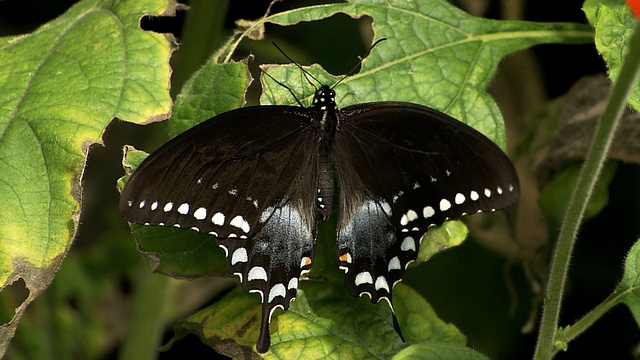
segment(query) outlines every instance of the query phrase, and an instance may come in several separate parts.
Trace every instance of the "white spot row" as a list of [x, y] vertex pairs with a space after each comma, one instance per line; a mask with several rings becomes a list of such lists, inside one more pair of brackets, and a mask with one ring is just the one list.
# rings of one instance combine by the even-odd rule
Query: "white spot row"
[[390, 292], [390, 289], [387, 281], [385, 277], [383, 276], [379, 276], [376, 280], [375, 284], [374, 286], [377, 291], [381, 289], [383, 289], [387, 291], [388, 292]]
[[297, 277], [292, 277], [294, 278], [291, 278], [288, 284], [287, 288], [290, 290], [297, 289], [299, 284], [299, 281]]
[[[228, 224], [240, 229], [245, 233], [249, 233], [251, 229], [250, 224], [241, 215], [236, 215]], [[217, 212], [211, 217], [211, 221], [214, 225], [221, 226], [225, 224], [226, 217], [222, 212]], [[203, 207], [198, 207], [193, 213], [193, 217], [197, 220], [205, 220], [207, 217], [207, 209]], [[177, 207], [177, 212], [182, 215], [188, 215], [190, 211], [190, 205], [187, 203], [182, 203]], [[174, 202], [168, 202], [163, 206], [163, 210], [166, 214], [174, 209]], [[158, 201], [154, 201], [149, 208], [154, 211], [159, 207]], [[144, 208], [146, 203], [143, 199], [139, 204], [140, 209]], [[130, 207], [134, 204], [131, 201], [128, 203]], [[257, 200], [254, 200], [256, 205], [257, 207]], [[217, 233], [212, 235], [218, 236]], [[230, 235], [229, 237], [235, 237]]]
[[413, 210], [409, 209], [404, 215], [402, 215], [400, 222], [402, 226], [404, 226], [408, 224], [408, 223], [417, 219], [418, 218], [418, 214]]
[[[284, 285], [280, 283], [274, 286], [270, 291], [269, 298], [269, 303], [278, 296], [285, 297], [287, 291], [283, 291]], [[270, 323], [274, 312], [277, 307], [285, 311], [285, 307], [281, 304], [276, 304], [269, 312], [268, 322]], [[264, 296], [261, 290], [257, 290], [261, 295], [264, 302]], [[297, 278], [293, 278], [292, 281], [295, 280], [296, 282], [296, 288], [297, 286]], [[290, 302], [295, 298], [296, 297], [291, 297]], [[291, 280], [290, 283], [291, 286]]]
[[375, 281], [375, 285], [372, 277], [370, 272], [364, 271], [356, 275], [354, 282], [356, 286], [367, 284], [373, 284], [376, 291], [383, 289], [388, 292], [391, 292], [387, 281], [384, 276], [378, 276]]
[[[400, 223], [403, 227], [407, 225], [418, 218], [418, 214], [415, 210], [409, 209], [406, 213], [401, 216]], [[447, 199], [442, 198], [439, 203], [438, 206], [439, 211], [443, 212], [452, 208], [452, 203]], [[425, 206], [422, 210], [422, 215], [425, 220], [435, 215], [436, 211], [432, 206]], [[453, 202], [457, 205], [461, 205], [468, 199], [463, 193], [457, 193], [454, 197]], [[469, 199], [474, 202], [480, 199], [479, 193], [472, 189], [469, 194]], [[483, 193], [489, 199], [492, 195], [492, 191], [486, 187]], [[496, 188], [497, 194], [502, 195], [503, 191], [502, 187], [498, 186]], [[509, 192], [514, 191], [514, 186], [510, 183], [508, 187]], [[409, 229], [403, 229], [406, 233]], [[394, 202], [396, 200], [394, 196]]]
[[[401, 251], [417, 251], [416, 242], [414, 238], [410, 236], [406, 236], [400, 246]], [[402, 268], [401, 262], [397, 256], [395, 256], [389, 261], [388, 266], [388, 272], [391, 272], [393, 270], [401, 270]], [[358, 282], [365, 283], [367, 279], [372, 279], [372, 275], [368, 272], [360, 272], [356, 277], [356, 283]], [[339, 257], [339, 260], [347, 263], [348, 264], [352, 264], [352, 258], [350, 253], [345, 253]], [[348, 273], [349, 267], [340, 266], [341, 269]]]
[[[354, 281], [355, 285], [358, 286], [365, 284], [373, 284], [376, 291], [383, 289], [390, 293], [389, 284], [384, 276], [378, 276], [374, 282], [371, 273], [367, 271], [364, 271], [357, 274]], [[417, 251], [417, 247], [415, 239], [410, 236], [406, 236], [400, 246], [401, 251], [407, 252], [408, 251]], [[402, 266], [399, 259], [396, 255], [388, 262], [388, 272], [395, 270], [401, 270]], [[341, 256], [340, 259], [349, 263], [351, 263], [351, 258], [348, 253]], [[348, 271], [348, 268], [343, 270]]]
[[[253, 266], [249, 271], [247, 277], [247, 281], [252, 281], [257, 280], [268, 281], [268, 276], [266, 271], [263, 267], [259, 266]], [[290, 289], [297, 289], [298, 285], [298, 278], [294, 276], [289, 282], [287, 288]], [[284, 285], [280, 284], [283, 290], [284, 290]], [[284, 296], [284, 291], [283, 291], [281, 296], [285, 297]], [[236, 250], [234, 254], [238, 251]], [[278, 286], [276, 284], [274, 287]], [[271, 300], [268, 301], [271, 302]], [[241, 262], [243, 261], [238, 261]], [[273, 292], [273, 287], [272, 290]]]
[[[272, 286], [267, 297], [267, 302], [271, 303], [278, 297], [285, 298], [288, 290], [296, 290], [298, 287], [299, 281], [297, 277], [292, 277], [286, 287], [283, 283], [278, 283]], [[254, 266], [249, 272], [247, 279], [248, 281], [257, 280], [262, 280], [267, 281], [266, 271], [261, 266]], [[256, 292], [260, 293], [262, 302], [266, 301], [262, 289], [252, 289], [248, 292]], [[271, 309], [269, 316], [269, 322], [271, 321], [271, 317], [275, 308], [280, 307], [281, 309], [285, 309], [281, 304], [277, 304], [274, 308]], [[242, 273], [236, 273], [240, 278], [242, 282]]]
[[[297, 277], [292, 277], [286, 287], [281, 283], [276, 284], [269, 290], [268, 301], [270, 303], [277, 297], [285, 297], [287, 289], [290, 290], [294, 290], [298, 288], [299, 280]], [[239, 263], [247, 263], [249, 260], [247, 250], [243, 246], [235, 249], [231, 256], [230, 262], [232, 266], [234, 266]], [[260, 266], [254, 266], [249, 271], [247, 275], [247, 281], [253, 281], [257, 280], [268, 281], [268, 275], [265, 269]], [[308, 257], [303, 257], [300, 266], [301, 268], [311, 264], [311, 259]], [[223, 245], [219, 245], [225, 252], [225, 256], [228, 256], [228, 249]], [[260, 292], [264, 300], [264, 295], [261, 290], [257, 289], [251, 292]], [[234, 273], [239, 276], [242, 282], [242, 273]]]

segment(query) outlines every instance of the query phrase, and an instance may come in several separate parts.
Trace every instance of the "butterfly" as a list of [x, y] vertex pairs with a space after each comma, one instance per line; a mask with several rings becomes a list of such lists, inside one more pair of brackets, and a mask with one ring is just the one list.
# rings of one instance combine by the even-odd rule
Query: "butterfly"
[[373, 304], [383, 299], [391, 306], [394, 327], [404, 341], [393, 309], [392, 292], [394, 285], [401, 280], [407, 265], [416, 259], [422, 235], [431, 227], [464, 215], [503, 209], [517, 201], [520, 191], [518, 177], [511, 161], [497, 145], [473, 128], [435, 109], [407, 102], [371, 102], [337, 108], [333, 86], [323, 85], [316, 90], [311, 107], [278, 105], [245, 107], [223, 113], [201, 123], [174, 138], [147, 157], [130, 177], [122, 192], [119, 212], [130, 222], [148, 225], [174, 226], [212, 235], [225, 253], [228, 271], [238, 276], [244, 289], [261, 295], [262, 313], [257, 351], [264, 354], [270, 347], [269, 323], [275, 308], [287, 309], [294, 298], [301, 279], [310, 269], [314, 260], [318, 223], [337, 213], [336, 262], [345, 273], [347, 290], [354, 296], [369, 295]]

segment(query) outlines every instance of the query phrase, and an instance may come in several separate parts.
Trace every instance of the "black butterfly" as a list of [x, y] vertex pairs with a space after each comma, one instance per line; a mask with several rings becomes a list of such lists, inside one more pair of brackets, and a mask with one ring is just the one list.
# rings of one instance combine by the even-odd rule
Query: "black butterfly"
[[[353, 296], [369, 294], [373, 303], [385, 298], [392, 307], [392, 288], [402, 277], [408, 264], [416, 259], [421, 237], [430, 227], [464, 215], [506, 208], [519, 198], [519, 181], [512, 163], [496, 144], [474, 129], [439, 111], [420, 105], [402, 102], [378, 102], [358, 104], [337, 109], [334, 90], [324, 84], [316, 93], [311, 107], [281, 106], [258, 106], [236, 109], [211, 118], [176, 137], [145, 159], [128, 181], [122, 193], [120, 212], [129, 222], [186, 228], [213, 235], [226, 254], [229, 272], [238, 275], [245, 290], [260, 293], [262, 300], [262, 319], [257, 350], [263, 354], [270, 346], [269, 322], [276, 307], [287, 309], [295, 296], [301, 276], [310, 269], [314, 258], [318, 219], [327, 220], [335, 207], [337, 214], [336, 261], [346, 273], [346, 286]], [[402, 338], [397, 321], [393, 314], [394, 326]]]

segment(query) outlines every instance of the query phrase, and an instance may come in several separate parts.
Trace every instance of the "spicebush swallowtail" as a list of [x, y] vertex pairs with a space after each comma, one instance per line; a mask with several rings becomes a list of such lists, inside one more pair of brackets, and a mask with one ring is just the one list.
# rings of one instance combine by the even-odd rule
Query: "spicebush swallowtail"
[[[402, 277], [408, 264], [416, 259], [422, 235], [431, 227], [464, 215], [497, 210], [513, 204], [519, 196], [519, 181], [512, 163], [497, 145], [473, 128], [437, 110], [407, 102], [377, 102], [357, 104], [337, 109], [334, 89], [324, 84], [317, 90], [311, 107], [285, 106], [261, 106], [245, 107], [220, 114], [184, 132], [147, 157], [129, 179], [122, 193], [119, 212], [130, 222], [151, 225], [175, 226], [213, 235], [226, 255], [228, 270], [239, 277], [244, 290], [261, 294], [262, 316], [257, 350], [263, 354], [270, 346], [269, 322], [276, 307], [286, 310], [296, 294], [300, 278], [313, 264], [318, 220], [327, 220], [333, 211], [337, 212], [336, 261], [346, 274], [346, 287], [353, 296], [369, 295], [374, 303], [384, 298], [392, 306], [392, 288]], [[394, 313], [393, 320], [396, 331], [402, 336]]]

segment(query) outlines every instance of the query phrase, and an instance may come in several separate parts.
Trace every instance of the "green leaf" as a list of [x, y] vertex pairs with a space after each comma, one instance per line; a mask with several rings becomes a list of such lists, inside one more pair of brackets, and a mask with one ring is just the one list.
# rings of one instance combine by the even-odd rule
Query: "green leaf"
[[640, 241], [637, 241], [632, 248], [627, 256], [625, 263], [623, 278], [611, 298], [616, 298], [627, 304], [632, 313], [639, 327], [640, 325]]
[[18, 308], [11, 325], [1, 330], [0, 353], [4, 350], [26, 306], [48, 286], [70, 246], [77, 229], [82, 191], [80, 181], [89, 146], [100, 141], [105, 127], [115, 117], [137, 123], [146, 123], [166, 118], [172, 104], [168, 93], [170, 72], [168, 61], [173, 48], [167, 36], [141, 30], [138, 25], [142, 16], [173, 13], [175, 6], [164, 0], [127, 1], [87, 0], [79, 2], [62, 15], [27, 35], [0, 38], [0, 160], [0, 267], [0, 283], [3, 289], [21, 277], [30, 291], [29, 298]]
[[469, 348], [457, 344], [428, 341], [410, 346], [402, 351], [392, 358], [394, 360], [403, 360], [436, 359], [443, 360], [450, 359], [454, 360], [461, 359], [470, 360], [477, 359], [479, 360], [489, 358]]
[[197, 233], [193, 234], [175, 228], [152, 226], [132, 225], [132, 233], [138, 244], [139, 249], [144, 255], [147, 262], [153, 271], [158, 272], [178, 278], [191, 278], [209, 275], [228, 275], [224, 253], [216, 244], [211, 235]]
[[[548, 219], [550, 228], [559, 228], [564, 218], [567, 207], [581, 169], [580, 165], [574, 165], [561, 172], [552, 179], [543, 190], [538, 201], [539, 206]], [[613, 161], [609, 161], [605, 165], [602, 170], [601, 176], [599, 177], [587, 207], [584, 215], [586, 220], [596, 215], [607, 205], [609, 198], [609, 192], [608, 187], [614, 176], [617, 166], [617, 162]]]
[[[260, 20], [247, 30], [247, 34], [266, 22], [282, 25], [288, 25], [325, 18], [340, 12], [356, 17], [367, 15], [374, 19], [373, 25], [376, 39], [385, 38], [362, 63], [361, 72], [348, 77], [335, 88], [337, 103], [342, 106], [370, 101], [407, 101], [436, 108], [474, 127], [504, 148], [505, 132], [502, 117], [496, 103], [485, 91], [503, 57], [510, 53], [543, 43], [583, 43], [592, 41], [592, 33], [588, 27], [579, 24], [541, 23], [517, 21], [499, 21], [474, 17], [441, 0], [403, 1], [355, 1], [351, 4], [329, 4], [297, 9], [273, 15]], [[296, 68], [290, 65], [269, 71], [270, 75], [291, 87], [298, 97], [310, 101], [314, 91]], [[267, 79], [267, 89], [262, 99], [262, 104], [283, 103], [295, 104], [288, 91]], [[332, 84], [338, 79], [314, 67], [310, 72], [322, 81]]]
[[[609, 70], [609, 77], [614, 81], [617, 79], [621, 66], [632, 32], [636, 25], [637, 20], [630, 10], [626, 2], [618, 0], [586, 0], [583, 5], [583, 9], [589, 21], [595, 30], [595, 44], [598, 51], [607, 63]], [[636, 111], [640, 111], [640, 82], [638, 82], [629, 96], [629, 103]]]
[[468, 228], [460, 221], [448, 221], [441, 226], [431, 228], [421, 239], [420, 247], [416, 263], [420, 263], [426, 261], [436, 254], [447, 249], [460, 245], [468, 236]]
[[245, 104], [245, 92], [252, 81], [245, 62], [218, 64], [212, 58], [188, 80], [177, 97], [173, 110], [173, 115], [169, 123], [169, 135], [173, 137], [200, 123], [214, 116], [239, 107]]
[[[319, 358], [389, 358], [410, 344], [424, 342], [445, 343], [462, 347], [466, 341], [464, 337], [455, 327], [440, 320], [428, 303], [409, 287], [399, 284], [394, 289], [396, 313], [408, 344], [403, 343], [393, 328], [389, 306], [371, 304], [368, 298], [353, 298], [344, 287], [320, 281], [306, 281], [302, 282], [296, 299], [287, 312], [276, 311], [272, 321], [272, 347], [265, 357], [266, 359]], [[253, 348], [258, 336], [261, 307], [258, 296], [236, 288], [221, 301], [189, 317], [180, 327], [196, 331], [203, 341], [228, 356], [238, 357], [244, 348]]]

